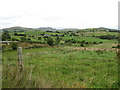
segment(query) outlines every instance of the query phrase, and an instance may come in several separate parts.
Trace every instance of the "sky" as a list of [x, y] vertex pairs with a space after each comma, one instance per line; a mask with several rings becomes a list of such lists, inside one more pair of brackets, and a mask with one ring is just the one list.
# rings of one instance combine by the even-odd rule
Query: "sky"
[[93, 28], [102, 27], [118, 29], [118, 1], [120, 0], [0, 0], [0, 29], [5, 28], [17, 26], [32, 28], [46, 27], [61, 28], [77, 28], [81, 29], [86, 28]]

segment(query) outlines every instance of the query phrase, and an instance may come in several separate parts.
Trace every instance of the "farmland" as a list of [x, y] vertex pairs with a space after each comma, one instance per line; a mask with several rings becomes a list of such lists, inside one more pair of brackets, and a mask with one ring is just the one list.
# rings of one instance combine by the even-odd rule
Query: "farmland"
[[[109, 30], [105, 28], [97, 28], [93, 29], [75, 30], [72, 31], [68, 30], [58, 30], [54, 31], [48, 30], [41, 30], [37, 29], [33, 30], [26, 30], [18, 29], [20, 30], [10, 28], [10, 31], [9, 29], [5, 30], [4, 29], [2, 34], [3, 38], [3, 41], [18, 41], [17, 43], [3, 44], [2, 45], [2, 65], [3, 69], [2, 86], [4, 88], [33, 88], [31, 87], [38, 88], [118, 88], [119, 84], [118, 83], [118, 59], [117, 54], [120, 47], [118, 44], [118, 32], [113, 30], [113, 31]], [[24, 66], [24, 70], [21, 72], [19, 71], [17, 47], [22, 47], [23, 62]], [[6, 34], [7, 32], [7, 36], [5, 36]]]

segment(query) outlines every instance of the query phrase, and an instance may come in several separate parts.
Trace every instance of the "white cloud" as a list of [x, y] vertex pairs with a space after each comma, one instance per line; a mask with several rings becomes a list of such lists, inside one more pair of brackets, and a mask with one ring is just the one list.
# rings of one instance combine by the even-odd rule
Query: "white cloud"
[[53, 27], [57, 28], [58, 27], [62, 27], [81, 28], [100, 27], [116, 28], [118, 20], [118, 1], [120, 0], [1, 0], [0, 3], [0, 28], [15, 26], [32, 27], [37, 27], [35, 28], [42, 27], [46, 26], [44, 27], [50, 26], [48, 27]]

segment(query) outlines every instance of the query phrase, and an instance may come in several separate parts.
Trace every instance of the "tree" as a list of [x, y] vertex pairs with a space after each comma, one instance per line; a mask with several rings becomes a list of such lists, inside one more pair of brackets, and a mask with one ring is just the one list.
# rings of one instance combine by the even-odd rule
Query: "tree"
[[8, 31], [5, 31], [2, 35], [2, 40], [4, 41], [8, 39], [11, 39], [11, 37]]
[[14, 36], [18, 36], [19, 35], [16, 31], [14, 34]]
[[53, 42], [54, 42], [52, 38], [50, 36], [47, 40], [47, 44], [50, 46], [53, 46]]
[[41, 40], [43, 38], [39, 37], [38, 36], [38, 40]]

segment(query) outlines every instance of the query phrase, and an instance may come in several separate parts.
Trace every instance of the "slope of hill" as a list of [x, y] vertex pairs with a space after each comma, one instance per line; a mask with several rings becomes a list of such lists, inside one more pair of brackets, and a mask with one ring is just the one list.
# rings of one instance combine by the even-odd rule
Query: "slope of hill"
[[85, 31], [107, 31], [114, 32], [118, 32], [118, 30], [116, 29], [111, 29], [102, 27], [96, 28], [90, 28], [82, 29], [74, 28], [70, 28], [58, 29], [50, 27], [46, 27], [34, 28], [30, 28], [22, 27], [16, 26], [18, 27], [13, 27], [1, 29], [1, 30], [6, 31], [18, 31], [31, 30], [36, 30], [49, 31], [62, 31], [60, 30], [69, 31], [78, 31], [76, 30]]

